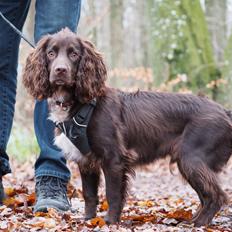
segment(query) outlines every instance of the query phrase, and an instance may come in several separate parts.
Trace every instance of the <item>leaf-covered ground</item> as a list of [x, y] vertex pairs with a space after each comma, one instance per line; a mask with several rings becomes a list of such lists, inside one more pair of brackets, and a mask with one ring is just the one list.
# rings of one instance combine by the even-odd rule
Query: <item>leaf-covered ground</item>
[[69, 189], [69, 196], [71, 199], [73, 211], [61, 214], [52, 209], [47, 213], [41, 213], [33, 214], [32, 210], [32, 206], [35, 200], [33, 174], [33, 162], [27, 162], [22, 165], [12, 162], [14, 172], [4, 178], [4, 183], [8, 197], [4, 205], [0, 207], [0, 231], [84, 231], [146, 231], [146, 232], [159, 231], [232, 231], [232, 161], [230, 161], [220, 177], [223, 188], [228, 194], [230, 202], [214, 219], [211, 225], [207, 227], [195, 228], [182, 222], [185, 219], [189, 219], [195, 211], [199, 203], [196, 193], [183, 180], [175, 167], [173, 170], [174, 174], [170, 174], [168, 161], [162, 161], [150, 166], [137, 170], [136, 177], [132, 182], [129, 195], [122, 216], [122, 222], [118, 225], [106, 226], [103, 218], [108, 206], [105, 200], [103, 180], [100, 189], [100, 203], [98, 211], [98, 217], [86, 222], [83, 220], [84, 204], [82, 196], [80, 178], [76, 164], [69, 164], [73, 174]]

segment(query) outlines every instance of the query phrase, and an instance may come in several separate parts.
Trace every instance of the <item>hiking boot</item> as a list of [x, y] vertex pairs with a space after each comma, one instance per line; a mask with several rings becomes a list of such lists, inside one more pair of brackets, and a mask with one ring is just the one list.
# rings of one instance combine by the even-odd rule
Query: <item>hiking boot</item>
[[60, 211], [66, 211], [70, 209], [71, 209], [70, 203], [69, 202], [67, 198], [67, 183], [61, 179], [56, 177], [48, 176], [43, 176], [36, 179], [36, 199], [37, 197], [36, 203], [34, 207], [34, 212], [47, 212], [49, 207], [57, 210]]
[[2, 181], [2, 177], [0, 177], [0, 206], [2, 204], [5, 197], [4, 189], [3, 186]]

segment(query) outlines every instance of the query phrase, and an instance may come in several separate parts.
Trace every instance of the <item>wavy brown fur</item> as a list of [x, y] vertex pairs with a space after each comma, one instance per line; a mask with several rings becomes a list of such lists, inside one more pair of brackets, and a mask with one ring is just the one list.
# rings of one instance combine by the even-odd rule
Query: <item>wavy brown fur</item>
[[[97, 104], [89, 124], [87, 134], [92, 153], [84, 157], [79, 163], [82, 181], [86, 218], [95, 217], [98, 200], [97, 191], [99, 183], [100, 169], [104, 172], [106, 187], [106, 195], [109, 205], [109, 209], [106, 218], [107, 222], [114, 223], [119, 221], [127, 193], [129, 176], [133, 175], [135, 166], [147, 164], [170, 155], [172, 163], [176, 162], [181, 174], [197, 193], [201, 203], [198, 211], [191, 221], [197, 226], [205, 225], [211, 222], [214, 216], [227, 201], [226, 195], [218, 184], [216, 173], [220, 171], [232, 154], [232, 132], [231, 113], [216, 103], [204, 97], [187, 94], [177, 94], [139, 91], [135, 93], [125, 93], [105, 86], [106, 74], [106, 69], [101, 55], [97, 52], [92, 44], [79, 38], [68, 30], [64, 30], [54, 35], [46, 37], [41, 41], [33, 54], [28, 57], [24, 75], [24, 84], [33, 96], [45, 98], [49, 96], [55, 101], [60, 100], [57, 97], [60, 90], [66, 93], [62, 100], [69, 99], [75, 96], [74, 103], [69, 112], [69, 118], [78, 110], [79, 101], [84, 102], [96, 98]], [[48, 54], [52, 48], [52, 54]]]
[[105, 87], [105, 83], [107, 74], [106, 68], [101, 55], [100, 53], [96, 51], [95, 47], [88, 41], [79, 40], [79, 41], [82, 46], [84, 52], [83, 53], [79, 66], [76, 79], [76, 93], [79, 100], [80, 98], [82, 102], [87, 102], [98, 96], [99, 96], [103, 95]]
[[24, 85], [32, 96], [37, 99], [41, 99], [48, 98], [51, 94], [51, 90], [50, 83], [48, 78], [47, 61], [45, 54], [45, 52], [46, 46], [49, 40], [49, 36], [46, 36], [40, 40], [34, 52], [31, 53], [28, 57], [26, 61], [26, 65], [24, 71], [23, 79], [23, 83]]
[[23, 81], [24, 85], [32, 96], [37, 99], [45, 99], [51, 96], [52, 91], [52, 87], [49, 80], [48, 59], [46, 55], [46, 50], [48, 46], [49, 42], [54, 42], [54, 39], [58, 41], [62, 41], [68, 35], [73, 38], [73, 42], [78, 43], [80, 51], [78, 62], [78, 69], [74, 76], [74, 80], [76, 88], [75, 92], [79, 100], [83, 102], [87, 102], [97, 96], [101, 96], [104, 92], [107, 73], [106, 68], [101, 55], [99, 52], [97, 52], [93, 44], [88, 41], [77, 38], [72, 32], [67, 29], [63, 29], [62, 31], [53, 35], [53, 38], [49, 35], [42, 38], [39, 42], [35, 50], [31, 53], [27, 59], [25, 68], [23, 74]]

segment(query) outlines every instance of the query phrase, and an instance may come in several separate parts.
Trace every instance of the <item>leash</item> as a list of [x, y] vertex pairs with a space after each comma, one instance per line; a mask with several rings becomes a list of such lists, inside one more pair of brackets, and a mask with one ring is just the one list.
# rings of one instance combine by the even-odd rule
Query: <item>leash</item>
[[35, 45], [26, 38], [21, 31], [14, 26], [2, 13], [0, 10], [0, 15], [2, 18], [14, 31], [22, 38], [33, 48], [35, 48]]

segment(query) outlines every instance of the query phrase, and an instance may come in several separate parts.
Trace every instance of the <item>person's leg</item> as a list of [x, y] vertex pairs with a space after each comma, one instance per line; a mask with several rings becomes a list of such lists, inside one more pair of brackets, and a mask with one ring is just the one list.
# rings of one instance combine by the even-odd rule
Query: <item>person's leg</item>
[[[51, 121], [47, 120], [48, 114], [47, 101], [37, 101], [36, 104], [34, 114], [34, 119], [35, 131], [41, 151], [40, 155], [35, 165], [36, 187], [37, 200], [34, 211], [46, 211], [47, 207], [57, 208], [61, 210], [67, 210], [69, 207], [66, 200], [62, 196], [66, 195], [66, 186], [70, 177], [70, 173], [66, 165], [66, 161], [62, 153], [53, 145], [54, 131], [54, 125]], [[42, 36], [48, 34], [52, 34], [60, 30], [66, 26], [75, 32], [79, 21], [81, 4], [81, 0], [61, 0], [57, 1], [51, 0], [38, 0], [36, 4], [35, 33], [35, 42], [37, 43]]]
[[[20, 40], [20, 36], [16, 34], [8, 24], [0, 17], [0, 59], [0, 198], [4, 197], [3, 196], [1, 178], [4, 175], [12, 171], [10, 169], [8, 155], [6, 154], [6, 150], [11, 130], [14, 113], [16, 91], [16, 87], [17, 83], [16, 79], [17, 75], [18, 55], [19, 46]], [[20, 1], [12, 0], [4, 1], [6, 0], [0, 0], [0, 10], [4, 16], [14, 24], [17, 28], [21, 30], [25, 21], [30, 3], [30, 0], [24, 0]]]

